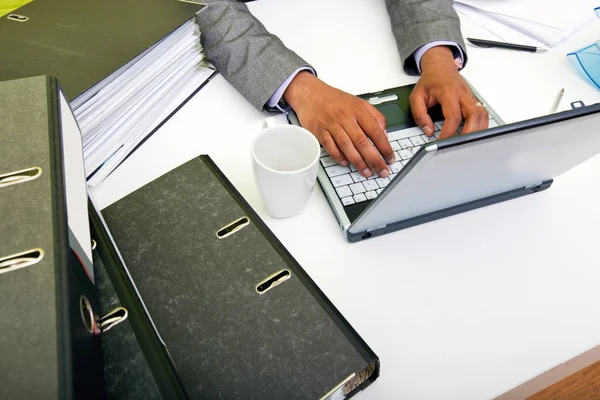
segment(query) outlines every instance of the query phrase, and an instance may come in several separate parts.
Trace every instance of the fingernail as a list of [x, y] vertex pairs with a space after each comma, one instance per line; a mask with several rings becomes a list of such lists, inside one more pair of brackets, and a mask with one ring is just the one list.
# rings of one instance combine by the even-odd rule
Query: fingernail
[[348, 166], [349, 162], [345, 159], [344, 159], [342, 160], [341, 160], [339, 164], [343, 166]]
[[432, 127], [426, 126], [424, 127], [423, 128], [424, 133], [428, 136], [431, 136], [433, 133], [432, 129], [430, 128]]
[[392, 156], [390, 157], [385, 161], [389, 164], [391, 164], [395, 163], [396, 159], [395, 156]]
[[379, 176], [383, 178], [385, 178], [389, 176], [389, 170], [387, 169], [382, 169], [384, 170], [380, 171]]
[[367, 168], [366, 167], [363, 171], [362, 169], [362, 174], [363, 176], [368, 178], [372, 176], [372, 172], [371, 169]]

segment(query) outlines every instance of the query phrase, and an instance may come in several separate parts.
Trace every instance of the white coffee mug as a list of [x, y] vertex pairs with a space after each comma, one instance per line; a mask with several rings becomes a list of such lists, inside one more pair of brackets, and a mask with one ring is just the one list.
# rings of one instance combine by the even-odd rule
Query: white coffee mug
[[254, 175], [259, 192], [269, 214], [275, 218], [285, 218], [299, 214], [304, 208], [312, 192], [316, 181], [318, 161], [320, 154], [320, 145], [315, 136], [305, 129], [294, 125], [276, 125], [273, 118], [268, 118], [265, 122], [263, 130], [254, 141], [251, 148]]

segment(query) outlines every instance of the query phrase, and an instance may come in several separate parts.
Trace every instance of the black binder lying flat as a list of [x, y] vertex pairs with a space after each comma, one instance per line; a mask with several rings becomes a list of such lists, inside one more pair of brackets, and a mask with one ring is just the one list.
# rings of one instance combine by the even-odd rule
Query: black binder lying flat
[[79, 130], [67, 102], [54, 78], [36, 77], [0, 83], [0, 317], [0, 399], [102, 398], [104, 385], [95, 288], [93, 283], [92, 250], [87, 213], [87, 197]]
[[[130, 322], [155, 375], [179, 377], [185, 397], [197, 399], [349, 399], [379, 377], [379, 359], [276, 238], [208, 156], [201, 156], [173, 170], [103, 210], [104, 226], [100, 214], [92, 214], [93, 235], [98, 242], [98, 251], [123, 305], [130, 310]], [[110, 238], [109, 231], [118, 247], [119, 254]], [[120, 330], [116, 329], [106, 335], [118, 335]], [[139, 321], [134, 321], [133, 310], [138, 313]], [[165, 361], [165, 354], [170, 355], [171, 364]]]

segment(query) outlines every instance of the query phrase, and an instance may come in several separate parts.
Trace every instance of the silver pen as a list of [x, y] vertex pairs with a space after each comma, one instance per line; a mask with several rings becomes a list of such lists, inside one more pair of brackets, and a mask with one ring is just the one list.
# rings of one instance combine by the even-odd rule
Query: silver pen
[[564, 88], [562, 89], [561, 89], [557, 96], [557, 97], [552, 108], [551, 113], [555, 113], [563, 96], [564, 92]]

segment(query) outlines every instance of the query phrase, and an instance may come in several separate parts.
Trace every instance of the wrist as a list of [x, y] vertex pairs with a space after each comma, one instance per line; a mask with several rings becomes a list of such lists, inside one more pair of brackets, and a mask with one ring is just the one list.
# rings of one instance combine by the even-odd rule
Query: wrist
[[421, 67], [422, 73], [426, 73], [430, 70], [452, 68], [450, 69], [457, 70], [452, 50], [446, 46], [436, 46], [426, 51], [423, 55], [421, 59]]
[[304, 102], [308, 99], [313, 91], [314, 86], [320, 82], [318, 78], [308, 71], [302, 71], [296, 75], [284, 92], [283, 98], [293, 109], [297, 109]]

